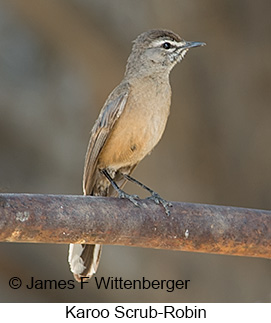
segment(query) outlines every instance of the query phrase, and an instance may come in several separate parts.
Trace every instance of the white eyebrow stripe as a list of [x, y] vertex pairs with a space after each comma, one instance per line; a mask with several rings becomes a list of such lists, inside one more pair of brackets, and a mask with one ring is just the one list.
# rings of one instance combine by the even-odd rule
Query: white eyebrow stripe
[[162, 45], [162, 44], [166, 43], [166, 42], [171, 44], [173, 47], [177, 47], [181, 45], [179, 44], [182, 42], [178, 42], [173, 40], [167, 40], [169, 39], [165, 40], [160, 39], [158, 40], [154, 40], [152, 43], [153, 45], [157, 47], [161, 47]]

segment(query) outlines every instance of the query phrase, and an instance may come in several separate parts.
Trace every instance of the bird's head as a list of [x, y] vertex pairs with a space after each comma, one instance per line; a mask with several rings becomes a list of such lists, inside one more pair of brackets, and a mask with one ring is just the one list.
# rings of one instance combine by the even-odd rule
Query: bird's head
[[141, 33], [134, 41], [132, 51], [128, 59], [126, 70], [126, 74], [131, 73], [141, 73], [145, 74], [162, 73], [169, 73], [176, 63], [180, 62], [184, 57], [190, 48], [204, 46], [204, 42], [186, 41], [172, 31], [156, 29]]

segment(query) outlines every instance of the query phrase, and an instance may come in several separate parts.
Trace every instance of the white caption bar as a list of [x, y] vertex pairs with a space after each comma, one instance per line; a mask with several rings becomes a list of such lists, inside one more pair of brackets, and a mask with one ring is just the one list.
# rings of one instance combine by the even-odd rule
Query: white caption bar
[[29, 323], [56, 322], [60, 323], [69, 320], [84, 322], [107, 322], [122, 322], [138, 320], [168, 320], [196, 322], [200, 321], [213, 323], [222, 322], [271, 322], [271, 317], [270, 304], [258, 304], [245, 303], [239, 304], [228, 303], [224, 304], [218, 303], [155, 303], [91, 303], [93, 304], [82, 303], [66, 304], [62, 303], [58, 304], [44, 303], [8, 303], [2, 303], [0, 306], [0, 318], [1, 322], [21, 322], [26, 321]]

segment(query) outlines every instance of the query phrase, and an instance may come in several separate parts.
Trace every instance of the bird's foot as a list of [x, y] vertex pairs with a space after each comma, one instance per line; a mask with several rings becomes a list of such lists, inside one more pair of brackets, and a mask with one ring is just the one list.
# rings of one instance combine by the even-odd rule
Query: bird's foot
[[135, 206], [139, 206], [139, 202], [136, 200], [140, 198], [139, 197], [138, 195], [131, 195], [127, 193], [122, 190], [120, 190], [118, 191], [119, 197], [119, 198], [123, 198], [127, 199], [132, 202]]
[[161, 204], [165, 210], [165, 211], [168, 216], [170, 215], [170, 211], [169, 207], [172, 207], [172, 204], [166, 200], [161, 197], [158, 193], [154, 192], [152, 192], [151, 196], [147, 197], [147, 199], [152, 200], [157, 204]]

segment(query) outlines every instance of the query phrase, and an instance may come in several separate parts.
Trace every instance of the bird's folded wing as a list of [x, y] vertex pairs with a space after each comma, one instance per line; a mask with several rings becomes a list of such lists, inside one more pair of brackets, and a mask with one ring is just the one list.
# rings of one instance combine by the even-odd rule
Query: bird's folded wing
[[94, 173], [97, 169], [96, 168], [99, 155], [114, 125], [124, 110], [129, 92], [129, 83], [122, 83], [112, 91], [104, 105], [92, 129], [90, 138], [85, 159], [84, 173], [83, 180], [83, 190], [85, 195], [91, 194], [93, 183]]

